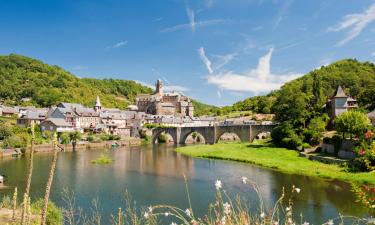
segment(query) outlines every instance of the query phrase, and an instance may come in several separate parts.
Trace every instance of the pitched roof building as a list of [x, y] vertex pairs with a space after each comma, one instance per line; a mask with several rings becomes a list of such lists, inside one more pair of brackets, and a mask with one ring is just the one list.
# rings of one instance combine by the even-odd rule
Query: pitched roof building
[[328, 100], [327, 105], [328, 111], [331, 118], [334, 118], [339, 115], [349, 110], [350, 110], [358, 108], [357, 100], [353, 98], [346, 94], [343, 88], [339, 85], [336, 90], [335, 94]]

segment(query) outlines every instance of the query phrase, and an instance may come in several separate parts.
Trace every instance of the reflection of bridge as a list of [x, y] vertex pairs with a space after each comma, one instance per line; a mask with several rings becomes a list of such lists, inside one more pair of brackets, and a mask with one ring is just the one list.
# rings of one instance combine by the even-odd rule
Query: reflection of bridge
[[167, 133], [172, 137], [175, 144], [185, 144], [186, 140], [190, 134], [195, 132], [203, 136], [205, 143], [209, 144], [213, 144], [218, 142], [221, 136], [225, 133], [234, 133], [239, 137], [242, 142], [252, 142], [256, 137], [258, 135], [265, 132], [271, 132], [273, 125], [232, 125], [230, 126], [218, 126], [196, 127], [179, 127], [161, 128], [157, 128], [153, 130], [152, 137], [152, 143], [156, 143], [159, 136], [163, 133]]

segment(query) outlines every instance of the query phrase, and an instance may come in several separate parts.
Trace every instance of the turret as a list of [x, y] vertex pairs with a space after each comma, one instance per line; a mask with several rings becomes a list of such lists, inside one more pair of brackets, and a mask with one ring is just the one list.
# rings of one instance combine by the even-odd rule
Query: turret
[[161, 80], [159, 79], [158, 79], [155, 85], [155, 94], [158, 94], [163, 95], [163, 84]]

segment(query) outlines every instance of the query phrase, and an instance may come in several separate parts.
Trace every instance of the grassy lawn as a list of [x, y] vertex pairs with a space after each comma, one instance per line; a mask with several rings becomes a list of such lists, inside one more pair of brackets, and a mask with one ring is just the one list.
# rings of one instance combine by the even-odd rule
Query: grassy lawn
[[375, 173], [356, 173], [346, 172], [344, 168], [333, 164], [325, 164], [320, 162], [308, 160], [307, 158], [299, 157], [298, 152], [282, 148], [273, 147], [267, 144], [234, 143], [221, 143], [213, 145], [196, 145], [177, 148], [177, 152], [195, 157], [217, 159], [237, 161], [249, 163], [275, 169], [287, 173], [304, 175], [329, 179], [334, 179], [365, 184], [375, 184]]

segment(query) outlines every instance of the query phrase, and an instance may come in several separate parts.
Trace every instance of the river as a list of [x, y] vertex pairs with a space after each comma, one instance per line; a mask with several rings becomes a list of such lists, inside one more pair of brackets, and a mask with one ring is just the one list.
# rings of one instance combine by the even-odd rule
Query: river
[[[186, 176], [190, 190], [190, 195], [194, 210], [198, 214], [207, 213], [208, 205], [215, 200], [215, 180], [220, 179], [223, 183], [223, 187], [233, 199], [238, 194], [249, 204], [250, 208], [254, 212], [258, 210], [259, 202], [257, 194], [248, 186], [241, 183], [241, 177], [245, 176], [257, 183], [266, 208], [271, 209], [281, 194], [284, 186], [287, 200], [293, 184], [301, 189], [301, 193], [293, 195], [293, 208], [298, 222], [301, 212], [304, 220], [314, 224], [320, 224], [341, 214], [360, 217], [366, 215], [366, 210], [355, 202], [355, 197], [350, 190], [350, 185], [343, 182], [333, 181], [326, 181], [321, 179], [281, 173], [277, 171], [243, 163], [193, 158], [174, 152], [172, 147], [164, 145], [153, 145], [118, 149], [105, 151], [116, 161], [108, 165], [95, 165], [90, 162], [99, 156], [104, 150], [91, 150], [75, 152], [59, 153], [56, 172], [51, 195], [51, 199], [58, 205], [62, 206], [61, 192], [65, 187], [74, 192], [77, 199], [77, 204], [86, 210], [90, 210], [90, 204], [93, 199], [98, 198], [105, 216], [104, 220], [108, 221], [110, 213], [115, 214], [119, 207], [124, 207], [122, 195], [126, 189], [136, 201], [138, 206], [144, 207], [157, 204], [171, 204], [184, 209], [188, 207], [184, 176]], [[0, 173], [8, 176], [7, 187], [0, 189], [0, 197], [11, 193], [16, 185], [21, 192], [25, 187], [25, 179], [27, 171], [27, 157], [0, 160]], [[31, 191], [33, 199], [43, 196], [45, 186], [49, 170], [52, 154], [48, 153], [35, 154], [34, 169]]]

